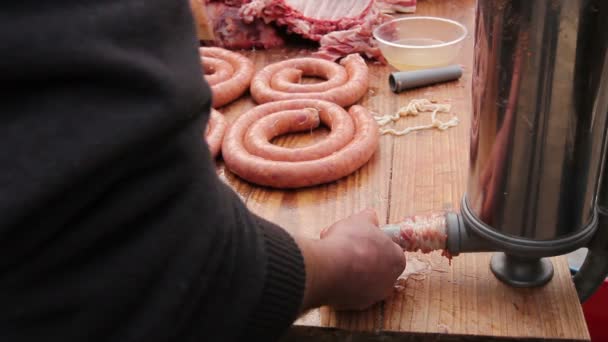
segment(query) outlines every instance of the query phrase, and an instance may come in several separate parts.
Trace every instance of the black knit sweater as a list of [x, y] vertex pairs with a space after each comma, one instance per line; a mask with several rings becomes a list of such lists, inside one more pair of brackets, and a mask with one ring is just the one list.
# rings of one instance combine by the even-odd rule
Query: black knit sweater
[[70, 0], [48, 1], [19, 0], [0, 3], [0, 77], [3, 89], [0, 102], [0, 341], [147, 341], [229, 341], [259, 337], [263, 342], [275, 339], [296, 317], [303, 296], [305, 272], [302, 256], [291, 236], [278, 227], [252, 214], [230, 188], [218, 179], [203, 135], [210, 108], [210, 89], [203, 79], [193, 21], [187, 0]]

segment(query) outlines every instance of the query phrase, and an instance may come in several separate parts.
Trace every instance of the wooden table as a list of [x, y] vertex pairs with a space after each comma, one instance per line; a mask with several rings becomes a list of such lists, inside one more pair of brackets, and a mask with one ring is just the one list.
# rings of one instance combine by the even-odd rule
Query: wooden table
[[[416, 15], [434, 15], [456, 20], [468, 26], [469, 33], [458, 62], [464, 65], [464, 74], [460, 81], [424, 88], [395, 95], [389, 91], [387, 78], [391, 67], [370, 64], [370, 91], [361, 103], [377, 113], [392, 113], [415, 98], [427, 98], [450, 104], [462, 123], [446, 131], [423, 131], [400, 137], [382, 136], [378, 151], [369, 163], [353, 175], [336, 182], [311, 189], [292, 191], [270, 190], [248, 184], [227, 171], [219, 161], [218, 168], [219, 175], [237, 191], [251, 210], [291, 231], [317, 237], [321, 229], [366, 207], [375, 207], [382, 223], [396, 222], [406, 215], [446, 209], [457, 210], [466, 185], [471, 108], [470, 99], [475, 4], [473, 0], [420, 0]], [[348, 337], [348, 342], [378, 339], [383, 341], [458, 340], [548, 339], [590, 340], [580, 304], [570, 277], [565, 257], [554, 258], [555, 276], [549, 284], [540, 289], [514, 289], [499, 282], [491, 273], [489, 266], [490, 253], [459, 255], [451, 264], [438, 254], [425, 255], [409, 254], [410, 264], [422, 259], [432, 265], [432, 272], [404, 283], [405, 290], [396, 293], [388, 300], [364, 312], [336, 312], [328, 308], [314, 310], [297, 321], [286, 337], [285, 341], [328, 341]], [[265, 64], [292, 56], [307, 55], [307, 50], [279, 50], [253, 52], [249, 54], [259, 70]], [[220, 110], [231, 120], [254, 104], [248, 97]], [[304, 144], [311, 139], [309, 133], [280, 139], [277, 143], [288, 146]], [[400, 122], [398, 128], [430, 122], [430, 114], [423, 114]], [[312, 138], [323, 136], [323, 131]]]

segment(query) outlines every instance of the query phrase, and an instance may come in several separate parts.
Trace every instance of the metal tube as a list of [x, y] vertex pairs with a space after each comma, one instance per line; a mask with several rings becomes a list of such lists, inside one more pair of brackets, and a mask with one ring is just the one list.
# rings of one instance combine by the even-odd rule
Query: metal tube
[[608, 110], [607, 93], [600, 93], [600, 81], [608, 78], [608, 70], [602, 63], [607, 50], [606, 28], [597, 29], [608, 22], [608, 12], [597, 1], [581, 0], [543, 1], [514, 0], [505, 1], [478, 0], [476, 38], [469, 182], [464, 200], [465, 222], [484, 238], [496, 243], [509, 254], [527, 256], [532, 249], [537, 257], [563, 254], [582, 246], [590, 239], [596, 228], [595, 199], [600, 169], [604, 130]]

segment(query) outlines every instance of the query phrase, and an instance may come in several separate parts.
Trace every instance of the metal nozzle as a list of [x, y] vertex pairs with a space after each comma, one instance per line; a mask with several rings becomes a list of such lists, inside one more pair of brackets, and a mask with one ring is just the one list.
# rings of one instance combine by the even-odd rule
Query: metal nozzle
[[454, 212], [447, 212], [446, 217], [447, 245], [447, 249], [451, 256], [455, 256], [465, 252], [486, 252], [495, 251], [496, 247], [492, 245], [489, 241], [482, 238], [468, 229], [461, 215]]

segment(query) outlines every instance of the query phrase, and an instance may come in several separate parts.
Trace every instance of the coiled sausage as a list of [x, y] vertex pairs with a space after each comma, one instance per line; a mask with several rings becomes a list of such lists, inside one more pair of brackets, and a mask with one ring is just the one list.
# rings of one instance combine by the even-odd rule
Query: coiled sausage
[[[369, 84], [368, 66], [359, 54], [350, 54], [340, 61], [340, 66], [336, 63], [319, 58], [307, 57], [291, 59], [268, 65], [255, 74], [251, 83], [250, 92], [254, 100], [258, 103], [294, 99], [317, 99], [332, 102], [344, 107], [354, 104], [367, 92]], [[323, 77], [326, 81], [313, 84], [299, 84], [303, 76]]]
[[[222, 146], [223, 159], [228, 169], [240, 177], [255, 184], [276, 188], [296, 188], [312, 186], [337, 180], [352, 173], [368, 162], [376, 150], [379, 142], [379, 130], [376, 122], [368, 110], [358, 105], [352, 106], [348, 112], [339, 105], [327, 101], [307, 99], [297, 99], [265, 103], [253, 108], [243, 114], [228, 128]], [[269, 142], [273, 137], [290, 132], [315, 129], [321, 122], [332, 130], [325, 139], [311, 145], [299, 148], [289, 148], [273, 145]]]
[[216, 110], [215, 109], [211, 109], [210, 115], [205, 133], [205, 138], [209, 146], [211, 154], [214, 159], [219, 155], [221, 148], [222, 142], [227, 126], [227, 122], [223, 115]]
[[211, 87], [213, 100], [212, 105], [215, 109], [227, 104], [235, 100], [241, 96], [246, 92], [250, 85], [251, 80], [254, 74], [254, 65], [248, 58], [238, 53], [217, 47], [200, 47], [199, 52], [205, 73], [205, 79]]

